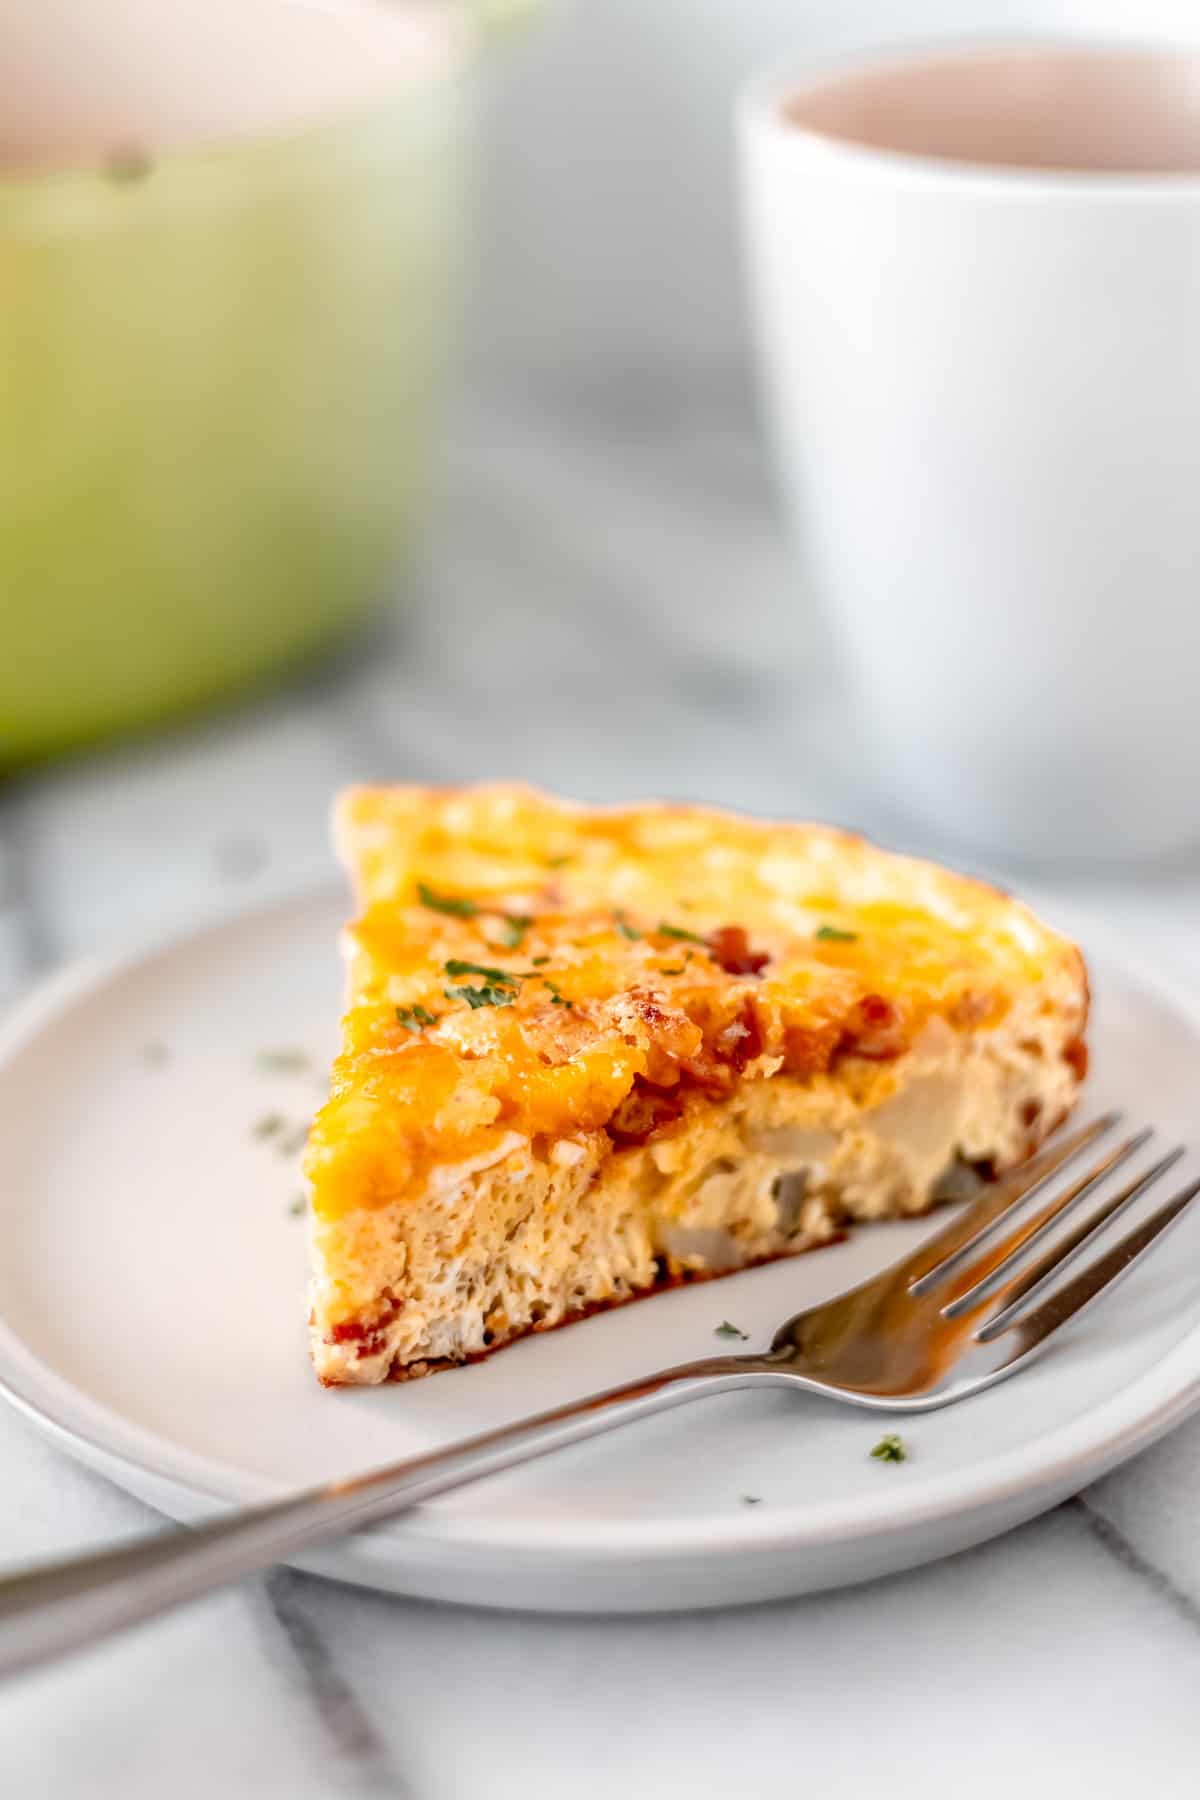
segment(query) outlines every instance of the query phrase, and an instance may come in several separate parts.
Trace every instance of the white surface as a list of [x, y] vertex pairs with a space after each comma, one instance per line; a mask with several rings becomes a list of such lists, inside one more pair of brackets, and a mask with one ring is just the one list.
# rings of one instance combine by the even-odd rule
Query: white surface
[[[288, 1574], [245, 1585], [108, 1649], [0, 1692], [1, 1785], [41, 1800], [456, 1799], [475, 1793], [516, 1800], [538, 1793], [770, 1800], [795, 1788], [847, 1800], [878, 1790], [909, 1800], [965, 1791], [978, 1800], [1087, 1794], [1089, 1800], [1194, 1800], [1200, 1643], [1200, 1422], [1193, 1420], [1082, 1497], [984, 1548], [855, 1591], [689, 1618], [576, 1621], [438, 1608]], [[644, 393], [631, 411], [565, 420], [529, 397], [468, 420], [453, 452], [447, 502], [410, 595], [420, 613], [385, 623], [364, 655], [248, 713], [41, 774], [0, 791], [0, 993], [14, 994], [38, 967], [182, 927], [199, 917], [331, 877], [325, 814], [331, 789], [351, 778], [460, 779], [499, 768], [595, 797], [662, 791], [858, 821], [894, 842], [936, 847], [880, 810], [861, 786], [814, 648], [779, 655], [779, 621], [790, 609], [787, 556], [773, 524], [758, 451], [742, 416], [705, 401]], [[0, 1556], [10, 1562], [72, 1551], [150, 1526], [148, 1509], [45, 1444], [25, 1419], [0, 1407]], [[1054, 885], [1193, 985], [1200, 979], [1200, 855], [1127, 875], [1053, 876]], [[530, 707], [525, 648], [538, 633], [538, 706]], [[619, 673], [627, 703], [614, 724], [610, 683]], [[1030, 877], [997, 865], [991, 872], [1027, 888]]]
[[[179, 1519], [203, 1517], [218, 1503], [246, 1504], [406, 1458], [714, 1350], [714, 1327], [728, 1315], [761, 1347], [791, 1313], [855, 1286], [914, 1247], [931, 1221], [858, 1230], [829, 1251], [680, 1291], [525, 1343], [491, 1361], [422, 1383], [330, 1394], [313, 1381], [303, 1343], [304, 1236], [291, 1208], [297, 1185], [296, 1123], [308, 1120], [327, 1060], [341, 979], [333, 948], [346, 905], [325, 898], [254, 911], [125, 967], [70, 970], [30, 998], [0, 1042], [0, 1085], [11, 1186], [0, 1206], [0, 1383], [71, 1451]], [[1034, 1367], [957, 1409], [887, 1421], [906, 1434], [913, 1456], [901, 1475], [869, 1458], [882, 1421], [799, 1396], [764, 1392], [704, 1402], [420, 1508], [395, 1524], [325, 1550], [308, 1565], [345, 1579], [433, 1598], [536, 1610], [646, 1611], [775, 1598], [889, 1573], [988, 1537], [1056, 1502], [1175, 1424], [1200, 1398], [1200, 1218], [1185, 1220], [1171, 1248]], [[1163, 980], [1150, 986], [1093, 957], [1093, 978], [1105, 999], [1095, 1029], [1090, 1108], [1122, 1103], [1130, 1121], [1154, 1120], [1166, 1147], [1193, 1129], [1193, 1096], [1200, 1087], [1200, 1008], [1184, 1009]], [[258, 1058], [276, 1044], [305, 1050], [304, 1069], [264, 1071]], [[288, 1122], [266, 1138], [254, 1126], [269, 1113]], [[146, 1042], [169, 1053], [148, 1063]]]
[[[744, 195], [764, 398], [811, 590], [838, 634], [860, 721], [870, 722], [879, 781], [953, 840], [990, 853], [1149, 855], [1188, 844], [1195, 830], [1200, 737], [1193, 672], [1200, 664], [1200, 533], [1191, 452], [1200, 428], [1200, 176], [1078, 174], [1006, 169], [893, 153], [799, 126], [781, 111], [785, 96], [813, 91], [784, 76], [751, 90], [742, 109]], [[1032, 118], [1094, 103], [1098, 62], [1033, 51], [992, 66], [942, 59], [945, 113], [969, 68], [983, 93], [991, 83]], [[1105, 65], [1106, 103], [1114, 118], [1127, 87], [1136, 118], [1139, 65]], [[932, 62], [916, 61], [906, 79], [930, 89]]]

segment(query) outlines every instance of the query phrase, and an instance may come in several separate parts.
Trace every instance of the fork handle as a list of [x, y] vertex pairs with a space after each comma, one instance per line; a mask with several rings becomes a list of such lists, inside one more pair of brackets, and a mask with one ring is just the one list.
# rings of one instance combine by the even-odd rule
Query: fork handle
[[367, 1526], [444, 1492], [659, 1411], [752, 1382], [755, 1359], [728, 1357], [682, 1365], [456, 1443], [442, 1450], [261, 1506], [230, 1512], [194, 1528], [174, 1527], [100, 1553], [42, 1564], [0, 1580], [0, 1676], [26, 1670], [103, 1639], [333, 1537]]

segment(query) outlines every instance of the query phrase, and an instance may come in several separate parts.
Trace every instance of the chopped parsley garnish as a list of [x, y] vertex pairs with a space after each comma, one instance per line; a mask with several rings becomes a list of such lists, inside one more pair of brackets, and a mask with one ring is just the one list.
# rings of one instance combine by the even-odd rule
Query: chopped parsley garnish
[[511, 1005], [516, 997], [515, 989], [488, 984], [480, 987], [470, 986], [448, 987], [443, 990], [449, 999], [463, 999], [472, 1010], [490, 1006], [503, 1007]]
[[828, 924], [824, 924], [817, 929], [814, 935], [816, 941], [823, 942], [856, 942], [859, 934], [853, 931], [848, 931]]
[[546, 859], [545, 867], [556, 870], [565, 867], [573, 860], [569, 854], [563, 854], [552, 857]]
[[657, 934], [676, 940], [705, 945], [706, 941], [702, 936], [690, 930], [676, 926], [667, 922], [660, 922], [657, 928]]
[[550, 955], [540, 955], [532, 958], [531, 963], [533, 967], [538, 968], [543, 967], [551, 961]]
[[471, 974], [481, 976], [487, 983], [518, 987], [522, 978], [519, 974], [493, 967], [459, 959], [450, 959], [444, 965], [445, 973], [456, 977]]
[[492, 916], [497, 920], [499, 935], [495, 940], [497, 947], [517, 949], [534, 921], [532, 916], [506, 912], [496, 907], [482, 906], [470, 896], [441, 894], [424, 881], [417, 881], [417, 894], [421, 905], [433, 911], [468, 921], [483, 916]]
[[552, 994], [551, 1005], [560, 1006], [570, 1009], [574, 1008], [574, 1001], [565, 997], [558, 993]]
[[287, 1121], [280, 1112], [271, 1112], [261, 1117], [253, 1126], [253, 1136], [257, 1139], [264, 1140], [277, 1135], [285, 1128]]
[[501, 935], [499, 940], [503, 947], [511, 949], [519, 948], [527, 931], [533, 923], [532, 917], [527, 915], [505, 914], [501, 916]]
[[424, 1027], [436, 1024], [436, 1016], [420, 1005], [406, 1006], [396, 1005], [395, 1012], [398, 1023], [411, 1032], [418, 1032]]
[[479, 908], [477, 902], [468, 896], [453, 896], [441, 894], [420, 880], [417, 884], [417, 891], [420, 904], [428, 909], [459, 918], [466, 919], [474, 918], [478, 914]]
[[741, 1497], [743, 1503], [751, 1506], [756, 1505], [761, 1503], [762, 1497], [757, 1495], [747, 1494], [743, 1494]]
[[881, 1461], [899, 1463], [905, 1461], [908, 1454], [902, 1439], [898, 1434], [890, 1433], [883, 1436], [870, 1452], [870, 1456]]
[[301, 1194], [293, 1199], [288, 1208], [289, 1215], [293, 1217], [300, 1217], [307, 1211], [307, 1195]]
[[714, 1335], [726, 1338], [736, 1338], [747, 1342], [750, 1336], [728, 1320], [724, 1320], [715, 1329]]
[[264, 1071], [281, 1073], [298, 1072], [305, 1070], [310, 1066], [310, 1059], [305, 1051], [295, 1048], [266, 1049], [259, 1053], [257, 1058], [258, 1066]]
[[630, 924], [623, 911], [618, 911], [614, 914], [617, 929], [621, 936], [630, 941], [638, 941], [643, 934]]
[[684, 965], [664, 967], [658, 972], [670, 976], [682, 975], [684, 972]]

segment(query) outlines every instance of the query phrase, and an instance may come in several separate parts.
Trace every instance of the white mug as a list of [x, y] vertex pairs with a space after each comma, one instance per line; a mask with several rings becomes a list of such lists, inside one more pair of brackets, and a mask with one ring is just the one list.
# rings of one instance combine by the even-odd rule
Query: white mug
[[852, 683], [847, 730], [864, 734], [881, 782], [944, 836], [996, 852], [1041, 857], [1139, 857], [1200, 840], [1200, 53], [1042, 44], [879, 60], [806, 79], [759, 82], [741, 100], [739, 124], [748, 261], [764, 403], [811, 590], [831, 623]]

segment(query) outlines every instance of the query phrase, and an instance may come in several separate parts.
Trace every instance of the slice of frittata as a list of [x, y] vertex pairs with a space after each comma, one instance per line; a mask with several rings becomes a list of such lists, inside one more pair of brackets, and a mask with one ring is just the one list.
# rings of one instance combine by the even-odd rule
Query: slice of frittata
[[455, 790], [407, 787], [351, 790], [337, 808], [337, 835], [363, 910], [346, 935], [350, 997], [330, 1097], [315, 1121], [306, 1165], [313, 1192], [311, 1343], [323, 1383], [367, 1383], [428, 1373], [685, 1276], [718, 1274], [830, 1241], [844, 1221], [922, 1212], [961, 1163], [996, 1172], [1026, 1157], [1071, 1108], [1086, 1066], [1087, 979], [1079, 951], [1016, 902], [985, 886], [824, 827], [771, 823], [681, 804], [590, 810], [517, 786]]

